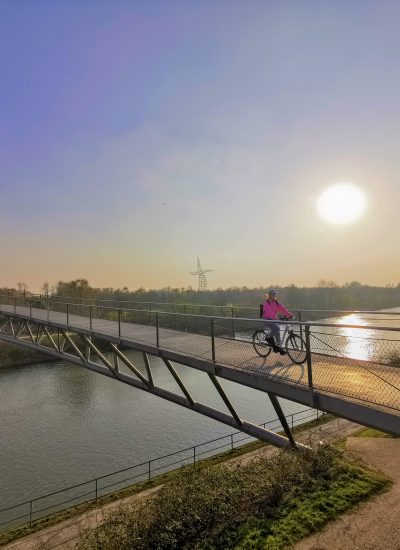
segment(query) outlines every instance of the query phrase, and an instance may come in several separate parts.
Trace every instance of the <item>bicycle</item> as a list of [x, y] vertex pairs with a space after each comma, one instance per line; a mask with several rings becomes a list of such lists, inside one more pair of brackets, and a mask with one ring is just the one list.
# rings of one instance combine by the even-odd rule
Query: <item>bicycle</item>
[[[306, 342], [302, 337], [295, 333], [289, 324], [285, 324], [285, 328], [282, 340], [282, 347], [286, 352], [291, 361], [296, 364], [301, 364], [305, 362], [307, 357], [306, 346]], [[271, 353], [273, 346], [274, 345], [266, 340], [270, 338], [271, 331], [267, 329], [257, 329], [254, 333], [252, 339], [254, 349], [258, 355], [265, 358]], [[279, 319], [276, 321], [282, 320], [287, 321], [288, 317], [287, 318]]]

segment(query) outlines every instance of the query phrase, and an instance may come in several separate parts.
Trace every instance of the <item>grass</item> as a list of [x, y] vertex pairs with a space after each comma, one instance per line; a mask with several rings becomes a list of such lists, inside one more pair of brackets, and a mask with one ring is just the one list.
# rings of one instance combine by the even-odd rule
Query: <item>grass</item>
[[321, 529], [326, 522], [335, 518], [349, 509], [372, 495], [385, 489], [390, 485], [390, 481], [382, 475], [357, 467], [353, 466], [342, 470], [334, 480], [318, 482], [309, 492], [301, 496], [297, 495], [283, 503], [274, 520], [252, 520], [241, 526], [238, 532], [238, 543], [234, 546], [235, 550], [278, 550], [289, 547], [300, 540]]
[[395, 436], [393, 436], [384, 432], [382, 432], [372, 428], [364, 428], [354, 434], [353, 433], [353, 437], [359, 437], [378, 438], [391, 438]]
[[250, 463], [202, 469], [195, 466], [179, 472], [150, 499], [134, 503], [131, 507], [120, 510], [105, 523], [83, 537], [79, 546], [80, 550], [90, 550], [103, 548], [109, 550], [201, 550], [233, 549], [238, 550], [278, 550], [289, 546], [323, 526], [327, 522], [376, 492], [384, 490], [391, 482], [383, 475], [369, 471], [344, 458], [339, 451], [327, 446], [320, 446], [314, 451], [301, 452], [285, 451], [272, 458], [261, 457]]

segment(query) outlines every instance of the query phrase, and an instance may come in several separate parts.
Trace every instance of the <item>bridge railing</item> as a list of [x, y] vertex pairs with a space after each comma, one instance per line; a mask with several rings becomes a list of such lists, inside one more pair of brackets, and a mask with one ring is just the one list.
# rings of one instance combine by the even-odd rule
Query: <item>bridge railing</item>
[[288, 356], [278, 356], [272, 353], [266, 358], [258, 357], [252, 343], [252, 337], [256, 328], [263, 328], [267, 323], [263, 320], [252, 318], [222, 317], [163, 312], [143, 309], [118, 308], [88, 304], [74, 304], [19, 297], [14, 297], [8, 307], [12, 311], [48, 321], [60, 320], [60, 313], [69, 327], [90, 329], [94, 334], [104, 334], [127, 340], [131, 339], [158, 348], [168, 349], [183, 355], [202, 359], [206, 361], [254, 372], [299, 385], [361, 400], [400, 411], [400, 327], [392, 327], [391, 316], [381, 317], [375, 312], [366, 313], [362, 318], [355, 312], [347, 317], [355, 323], [320, 322], [296, 320], [280, 323], [282, 329], [287, 325], [302, 338], [302, 345], [306, 352], [306, 361], [295, 367]]
[[[102, 497], [140, 483], [149, 482], [157, 476], [227, 451], [231, 451], [255, 439], [242, 432], [234, 432], [229, 434], [159, 457], [74, 485], [0, 510], [0, 531], [13, 528], [25, 524], [31, 525], [38, 520], [50, 515], [81, 504], [97, 500]], [[289, 425], [293, 428], [312, 420], [321, 418], [324, 414], [315, 409], [308, 408], [286, 416]], [[279, 431], [283, 429], [278, 418], [276, 418], [259, 425], [272, 431]], [[340, 430], [340, 423], [338, 419], [337, 430]]]
[[[45, 308], [44, 304], [50, 304], [50, 310], [65, 311], [65, 304], [70, 304], [71, 310], [80, 311], [79, 306], [92, 306], [96, 308], [108, 308], [141, 311], [146, 311], [154, 316], [155, 312], [172, 313], [179, 313], [185, 315], [199, 315], [223, 317], [252, 318], [259, 318], [259, 307], [224, 305], [179, 303], [125, 300], [71, 297], [55, 295], [35, 294], [31, 293], [25, 295], [8, 292], [1, 296], [3, 303], [12, 304], [16, 298], [19, 304], [21, 299], [30, 300], [35, 304], [43, 304], [35, 307]], [[374, 321], [378, 324], [384, 322], [386, 326], [400, 326], [400, 312], [388, 311], [350, 310], [341, 309], [337, 310], [327, 309], [303, 309], [295, 308], [293, 311], [299, 321], [318, 321], [323, 320], [327, 322], [357, 324], [350, 319]]]

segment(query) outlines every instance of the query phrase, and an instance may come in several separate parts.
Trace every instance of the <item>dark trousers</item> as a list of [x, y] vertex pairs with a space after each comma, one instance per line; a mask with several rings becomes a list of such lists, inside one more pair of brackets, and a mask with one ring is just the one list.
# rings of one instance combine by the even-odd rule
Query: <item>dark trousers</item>
[[274, 338], [276, 344], [280, 346], [281, 340], [280, 327], [278, 323], [270, 321], [268, 321], [265, 326], [265, 330], [269, 330], [269, 336]]

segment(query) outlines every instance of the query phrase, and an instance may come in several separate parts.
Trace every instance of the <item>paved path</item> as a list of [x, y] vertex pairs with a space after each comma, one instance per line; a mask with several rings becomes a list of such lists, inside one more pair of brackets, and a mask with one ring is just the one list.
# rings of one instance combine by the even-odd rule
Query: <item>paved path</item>
[[323, 531], [308, 538], [296, 545], [296, 550], [400, 550], [400, 439], [382, 438], [348, 438], [347, 443], [347, 448], [361, 458], [369, 465], [378, 469], [390, 477], [394, 482], [391, 490], [361, 504], [353, 511], [328, 524]]

